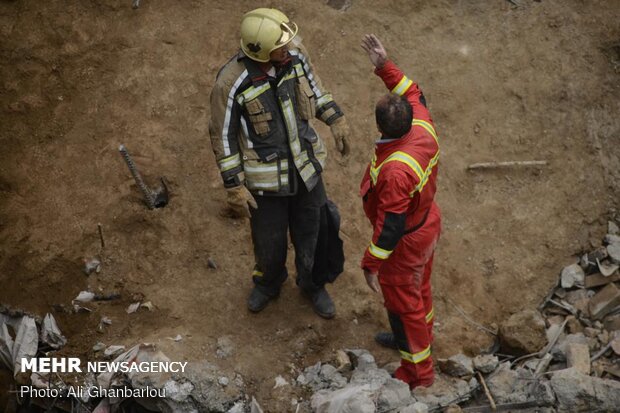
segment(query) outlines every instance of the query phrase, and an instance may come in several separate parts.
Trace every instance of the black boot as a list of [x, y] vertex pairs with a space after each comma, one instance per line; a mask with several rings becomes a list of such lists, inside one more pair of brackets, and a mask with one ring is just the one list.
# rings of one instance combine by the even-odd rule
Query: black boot
[[314, 311], [320, 316], [326, 319], [330, 319], [334, 317], [336, 312], [335, 305], [333, 301], [328, 293], [324, 287], [311, 294], [311, 299]]
[[273, 298], [263, 293], [256, 287], [254, 287], [247, 301], [248, 305], [248, 309], [252, 312], [257, 313], [263, 310], [267, 305]]
[[390, 332], [380, 332], [375, 335], [375, 341], [382, 346], [392, 349], [396, 350], [398, 349], [394, 335]]

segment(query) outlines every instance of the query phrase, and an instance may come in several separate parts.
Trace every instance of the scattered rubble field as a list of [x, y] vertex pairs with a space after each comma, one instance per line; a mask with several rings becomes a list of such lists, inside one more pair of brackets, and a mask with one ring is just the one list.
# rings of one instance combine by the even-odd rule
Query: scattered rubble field
[[[423, 88], [441, 140], [442, 150], [438, 197], [444, 223], [433, 275], [436, 324], [434, 356], [445, 359], [461, 352], [473, 356], [493, 345], [494, 337], [475, 324], [493, 331], [513, 314], [536, 309], [557, 282], [561, 269], [602, 245], [610, 220], [616, 218], [620, 195], [620, 25], [620, 3], [612, 1], [486, 0], [460, 1], [386, 0], [233, 2], [144, 0], [133, 10], [130, 0], [67, 1], [1, 0], [0, 9], [0, 304], [42, 317], [52, 312], [68, 342], [59, 354], [93, 360], [104, 356], [92, 350], [95, 344], [132, 346], [152, 342], [170, 359], [213, 364], [232, 377], [243, 376], [245, 389], [268, 411], [287, 411], [294, 396], [273, 385], [277, 375], [292, 383], [305, 367], [334, 358], [338, 349], [368, 348], [380, 366], [398, 357], [372, 342], [375, 332], [389, 328], [380, 297], [369, 290], [358, 267], [372, 230], [362, 212], [357, 188], [377, 135], [373, 119], [374, 102], [385, 92], [359, 45], [362, 34], [373, 32], [383, 40], [391, 57]], [[209, 96], [218, 69], [237, 51], [239, 21], [245, 11], [264, 5], [280, 8], [297, 22], [318, 74], [345, 111], [353, 131], [351, 156], [341, 161], [325, 125], [315, 124], [331, 151], [325, 177], [328, 194], [340, 208], [346, 256], [345, 271], [329, 289], [337, 304], [337, 318], [329, 321], [318, 318], [289, 278], [279, 299], [257, 316], [244, 309], [251, 286], [252, 248], [248, 222], [230, 218], [225, 208], [225, 194], [208, 140]], [[148, 211], [117, 149], [125, 144], [149, 185], [155, 186], [164, 175], [172, 192], [168, 207]], [[473, 162], [546, 161], [544, 166], [467, 170]], [[71, 301], [83, 290], [115, 298], [84, 303], [90, 311], [75, 311]], [[5, 406], [11, 375], [0, 369], [0, 406]], [[100, 260], [100, 271], [84, 274], [85, 262]], [[126, 308], [136, 303], [150, 303], [129, 314]], [[101, 224], [105, 248], [101, 248], [97, 224]]]

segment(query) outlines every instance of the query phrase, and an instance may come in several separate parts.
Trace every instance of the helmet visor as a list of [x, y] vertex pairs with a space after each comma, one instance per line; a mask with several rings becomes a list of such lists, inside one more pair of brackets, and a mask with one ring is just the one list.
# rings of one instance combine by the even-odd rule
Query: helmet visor
[[282, 33], [279, 39], [276, 44], [276, 48], [282, 46], [290, 42], [294, 38], [296, 34], [298, 29], [297, 25], [293, 22], [284, 23], [283, 21], [280, 26]]

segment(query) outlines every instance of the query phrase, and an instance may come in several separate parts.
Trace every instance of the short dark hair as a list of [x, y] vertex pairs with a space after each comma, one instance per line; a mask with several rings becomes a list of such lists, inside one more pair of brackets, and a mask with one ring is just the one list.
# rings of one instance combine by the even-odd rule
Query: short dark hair
[[411, 128], [413, 117], [412, 107], [405, 97], [394, 94], [387, 94], [377, 105], [375, 111], [376, 121], [378, 125], [385, 137], [395, 139], [399, 138], [405, 135]]

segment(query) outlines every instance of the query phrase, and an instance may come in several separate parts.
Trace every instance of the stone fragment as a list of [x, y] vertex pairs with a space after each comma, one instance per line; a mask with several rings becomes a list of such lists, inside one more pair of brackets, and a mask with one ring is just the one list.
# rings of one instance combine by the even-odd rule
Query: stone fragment
[[352, 364], [350, 359], [348, 355], [342, 350], [338, 350], [336, 353], [336, 361], [338, 365], [338, 370], [341, 371], [348, 371], [352, 369]]
[[620, 281], [620, 273], [616, 273], [609, 276], [605, 276], [602, 274], [595, 274], [586, 276], [585, 281], [585, 287], [589, 289], [597, 287], [606, 285], [612, 282]]
[[589, 306], [590, 316], [594, 319], [601, 319], [619, 305], [620, 305], [620, 290], [612, 282], [598, 292], [590, 301]]
[[529, 310], [525, 310], [518, 313], [513, 314], [510, 318], [502, 323], [499, 330], [500, 341], [505, 351], [520, 354], [527, 354], [536, 352], [543, 348], [546, 344], [545, 327], [545, 322], [541, 315], [537, 311]]
[[576, 343], [572, 343], [567, 346], [566, 351], [567, 366], [570, 368], [573, 367], [578, 371], [589, 376], [590, 372], [590, 355], [588, 345]]
[[616, 411], [620, 405], [620, 382], [612, 380], [607, 380], [586, 375], [573, 368], [556, 371], [549, 380], [557, 399], [557, 409], [559, 413], [598, 411]]
[[250, 413], [264, 413], [263, 410], [258, 402], [253, 395], [250, 406]]
[[583, 269], [577, 264], [572, 264], [564, 268], [561, 273], [561, 286], [566, 289], [570, 288], [584, 284], [585, 274]]
[[234, 344], [230, 336], [222, 336], [217, 339], [217, 345], [216, 356], [219, 358], [225, 358], [229, 357], [233, 354], [234, 348]]
[[620, 314], [619, 314], [614, 315], [605, 317], [604, 322], [603, 320], [605, 330], [609, 331], [611, 332], [620, 330]]
[[620, 229], [618, 225], [614, 222], [612, 221], [608, 221], [608, 228], [607, 233], [611, 235], [620, 235]]
[[429, 410], [427, 405], [423, 403], [419, 402], [416, 402], [399, 410], [399, 413], [429, 413]]
[[609, 257], [612, 262], [616, 264], [620, 264], [620, 242], [616, 242], [609, 244], [607, 247], [607, 252]]
[[107, 357], [111, 357], [117, 355], [121, 353], [125, 350], [125, 346], [121, 345], [112, 345], [105, 349], [104, 354]]
[[589, 327], [585, 327], [583, 332], [586, 337], [592, 338], [596, 338], [601, 331], [595, 328]]
[[612, 244], [616, 244], [620, 243], [620, 235], [611, 234], [607, 234], [604, 239], [604, 242], [609, 245]]
[[354, 368], [358, 369], [363, 370], [371, 368], [377, 368], [376, 363], [374, 358], [367, 350], [359, 349], [346, 349], [345, 352], [350, 358]]
[[499, 360], [496, 356], [488, 354], [489, 355], [480, 355], [476, 356], [473, 360], [473, 365], [476, 370], [484, 374], [488, 374], [493, 372], [499, 365]]
[[594, 294], [588, 290], [584, 289], [576, 289], [578, 290], [569, 291], [565, 297], [564, 301], [571, 305], [576, 309], [582, 312], [587, 312], [587, 307], [590, 299]]
[[401, 407], [409, 405], [414, 401], [411, 396], [409, 385], [399, 380], [390, 378], [385, 383], [379, 392], [377, 400], [377, 410], [383, 412], [393, 411]]
[[417, 387], [412, 390], [413, 397], [419, 402], [426, 404], [430, 411], [441, 411], [451, 404], [464, 402], [471, 398], [472, 391], [467, 381], [442, 375], [437, 375], [432, 386], [428, 387]]
[[188, 381], [180, 383], [174, 380], [168, 380], [164, 386], [166, 397], [176, 402], [183, 402], [187, 400], [194, 388], [193, 384]]
[[468, 357], [461, 353], [454, 355], [447, 359], [438, 359], [438, 364], [441, 371], [445, 373], [454, 377], [459, 377], [470, 376], [474, 374], [473, 368], [473, 364], [472, 359]]
[[576, 333], [582, 333], [584, 329], [584, 328], [580, 321], [576, 319], [577, 318], [571, 315], [566, 317], [567, 322], [566, 327], [568, 332], [573, 334]]
[[374, 413], [376, 410], [375, 404], [372, 397], [373, 393], [367, 384], [365, 385], [349, 385], [342, 389], [334, 391], [325, 390], [321, 390], [312, 395], [311, 400], [312, 411], [318, 413], [330, 413], [334, 412], [347, 413]]

